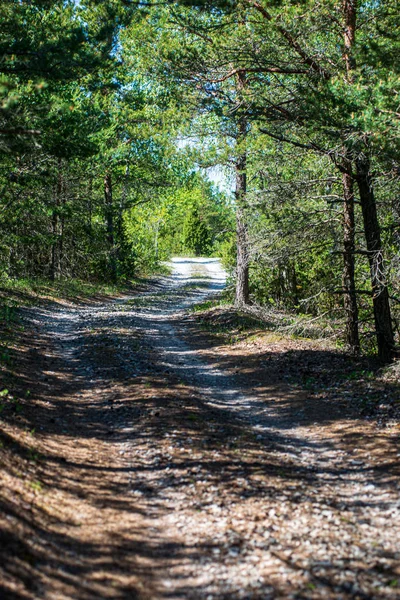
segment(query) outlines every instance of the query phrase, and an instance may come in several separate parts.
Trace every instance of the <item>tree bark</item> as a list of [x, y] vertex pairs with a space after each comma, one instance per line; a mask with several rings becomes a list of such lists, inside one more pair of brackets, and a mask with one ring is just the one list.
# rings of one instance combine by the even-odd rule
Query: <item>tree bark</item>
[[346, 315], [346, 325], [345, 336], [347, 345], [351, 353], [358, 354], [360, 350], [360, 345], [358, 319], [358, 310], [355, 280], [355, 227], [354, 204], [354, 194], [353, 177], [351, 173], [351, 161], [347, 159], [346, 164], [348, 171], [342, 174], [343, 194], [343, 242], [344, 246], [343, 255], [343, 267], [342, 282], [344, 293], [344, 307]]
[[[61, 189], [60, 206], [61, 210], [60, 219], [59, 242], [58, 255], [58, 269], [59, 277], [63, 276], [64, 256], [64, 241], [65, 219], [66, 195], [67, 191], [66, 186], [66, 177], [61, 177]], [[61, 169], [61, 163], [60, 166]]]
[[[51, 249], [51, 256], [50, 275], [50, 279], [54, 282], [56, 278], [57, 253], [58, 247], [56, 238], [58, 230], [58, 208], [57, 203], [53, 209], [52, 220], [52, 231], [53, 239]], [[57, 199], [57, 192], [54, 197]]]
[[[344, 170], [342, 174], [343, 196], [343, 244], [344, 248], [343, 255], [343, 265], [342, 282], [344, 293], [344, 307], [346, 315], [346, 326], [345, 337], [347, 345], [351, 353], [358, 354], [360, 350], [358, 315], [358, 308], [355, 281], [355, 227], [354, 204], [354, 185], [352, 169], [352, 156], [347, 148], [343, 145], [343, 153], [344, 157], [343, 164]], [[344, 48], [343, 57], [345, 62], [346, 78], [349, 85], [354, 84], [354, 75], [353, 70], [355, 66], [353, 58], [353, 48], [355, 41], [357, 10], [357, 0], [343, 0], [344, 30]]]
[[241, 206], [237, 206], [236, 211], [236, 224], [237, 246], [236, 282], [235, 306], [240, 307], [249, 304], [249, 272], [248, 249], [248, 238], [247, 227], [245, 221], [243, 209]]
[[111, 281], [115, 282], [117, 278], [117, 269], [115, 251], [114, 224], [113, 196], [112, 193], [112, 179], [111, 174], [107, 172], [104, 179], [105, 212], [106, 218], [106, 223], [107, 239], [109, 255], [109, 269]]
[[128, 189], [129, 169], [129, 165], [126, 165], [123, 185], [121, 194], [119, 200], [117, 216], [116, 223], [116, 239], [115, 241], [116, 245], [115, 249], [116, 259], [119, 264], [124, 260], [124, 239], [125, 237], [123, 223], [124, 225], [124, 211], [127, 205]]
[[376, 204], [370, 171], [370, 165], [368, 157], [364, 154], [360, 153], [356, 160], [357, 174], [357, 182], [359, 190], [370, 270], [374, 317], [379, 359], [383, 362], [390, 362], [394, 353], [394, 338], [388, 289], [386, 283], [385, 271], [382, 246]]
[[235, 191], [236, 203], [236, 234], [237, 250], [236, 273], [236, 281], [235, 306], [242, 306], [249, 303], [249, 263], [248, 240], [248, 231], [244, 212], [247, 187], [246, 164], [246, 154], [244, 153], [239, 156], [236, 162], [235, 168], [236, 172], [236, 187]]
[[[357, 180], [363, 217], [364, 229], [369, 261], [375, 326], [379, 358], [383, 362], [388, 362], [393, 358], [394, 342], [389, 297], [386, 281], [380, 230], [368, 156], [360, 151], [356, 159]], [[351, 307], [352, 297], [352, 287], [354, 283], [354, 276], [351, 272], [350, 254], [354, 254], [354, 226], [354, 200], [352, 188], [351, 161], [348, 160], [350, 154], [345, 149], [345, 166], [348, 173], [343, 173], [343, 182], [345, 193], [344, 211], [345, 233], [345, 262], [348, 270], [346, 274], [347, 282], [344, 286], [349, 291], [345, 297], [345, 305], [350, 319], [352, 310], [357, 307]], [[355, 40], [357, 17], [357, 0], [343, 0], [344, 30], [344, 47], [343, 58], [345, 62], [346, 76], [349, 86], [355, 83], [354, 70], [356, 66], [353, 53]]]
[[[236, 179], [235, 186], [236, 212], [236, 235], [237, 249], [236, 272], [235, 306], [240, 307], [249, 304], [249, 262], [248, 231], [245, 217], [245, 213], [247, 186], [247, 154], [245, 148], [240, 146], [245, 144], [247, 132], [247, 121], [245, 117], [240, 117], [238, 124], [237, 146], [239, 149], [239, 154], [236, 159], [235, 168], [235, 175]], [[237, 76], [237, 88], [239, 99], [246, 83], [245, 73], [241, 70]]]
[[54, 281], [60, 277], [60, 234], [59, 229], [60, 217], [59, 213], [60, 213], [61, 200], [63, 184], [62, 177], [62, 163], [61, 159], [58, 159], [58, 163], [57, 182], [55, 188], [55, 194], [53, 211], [52, 216], [52, 232], [53, 238], [51, 250], [51, 254], [50, 277], [51, 281]]
[[355, 43], [356, 24], [357, 16], [357, 0], [343, 0], [344, 25], [344, 51], [343, 56], [345, 63], [348, 83], [353, 83], [354, 79], [353, 70], [355, 66], [355, 63], [353, 55], [353, 47]]
[[93, 227], [92, 223], [93, 213], [92, 199], [93, 193], [93, 178], [91, 175], [89, 178], [88, 185], [88, 189], [87, 208], [88, 212], [87, 219], [87, 227], [89, 239], [91, 240], [93, 236]]

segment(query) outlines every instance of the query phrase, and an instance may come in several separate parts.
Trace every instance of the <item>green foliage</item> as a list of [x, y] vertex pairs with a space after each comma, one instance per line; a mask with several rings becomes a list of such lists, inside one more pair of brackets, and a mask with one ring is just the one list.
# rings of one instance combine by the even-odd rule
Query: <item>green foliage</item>
[[195, 256], [208, 256], [211, 249], [211, 238], [209, 230], [207, 226], [200, 216], [197, 208], [195, 206], [188, 214], [184, 222], [183, 237], [184, 246], [191, 252], [195, 254]]
[[[159, 261], [165, 260], [174, 254], [195, 253], [208, 255], [213, 252], [217, 254], [221, 243], [228, 234], [232, 219], [232, 210], [224, 194], [219, 193], [198, 172], [173, 191], [156, 196], [152, 201], [133, 208], [127, 214], [125, 218], [125, 229], [126, 235], [130, 242], [140, 270], [150, 270], [158, 267]], [[190, 221], [194, 224], [193, 215], [197, 215], [196, 220], [199, 228], [194, 227], [189, 230]], [[196, 239], [197, 246], [192, 245], [193, 239]], [[201, 232], [200, 238], [193, 238]]]
[[[370, 178], [374, 187], [395, 325], [399, 320], [399, 184], [398, 53], [400, 43], [397, 6], [393, 0], [384, 3], [358, 2], [355, 39], [346, 62], [344, 4], [282, 1], [260, 3], [225, 0], [215, 2], [188, 0], [153, 4], [89, 0], [85, 2], [47, 0], [1, 3], [0, 66], [0, 271], [5, 280], [44, 279], [106, 281], [128, 280], [137, 273], [155, 271], [172, 253], [217, 254], [234, 277], [236, 250], [233, 199], [230, 192], [220, 192], [204, 177], [204, 169], [218, 165], [230, 171], [240, 156], [246, 156], [247, 190], [242, 200], [249, 239], [250, 287], [253, 301], [299, 312], [340, 318], [343, 314], [343, 199], [342, 174], [344, 157], [350, 161], [353, 176], [357, 157], [366, 156], [371, 163]], [[355, 276], [364, 348], [371, 347], [371, 280], [360, 206], [355, 204]], [[360, 200], [354, 178], [356, 203]]]

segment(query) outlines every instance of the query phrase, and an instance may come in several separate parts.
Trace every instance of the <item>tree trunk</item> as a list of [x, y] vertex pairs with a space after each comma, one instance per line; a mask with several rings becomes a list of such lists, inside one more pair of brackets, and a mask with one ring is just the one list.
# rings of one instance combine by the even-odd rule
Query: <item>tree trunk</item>
[[124, 211], [127, 205], [128, 189], [129, 167], [127, 164], [125, 171], [125, 175], [122, 190], [119, 201], [118, 208], [116, 223], [116, 247], [115, 249], [116, 259], [119, 264], [124, 260], [124, 237], [125, 239], [124, 229], [123, 224], [124, 226]]
[[62, 178], [61, 159], [58, 159], [58, 164], [57, 183], [55, 187], [55, 194], [53, 211], [52, 216], [52, 232], [53, 238], [51, 252], [51, 256], [50, 277], [51, 281], [54, 281], [60, 277], [60, 250], [59, 215], [61, 203], [62, 189], [63, 185]]
[[247, 182], [246, 179], [246, 154], [242, 154], [238, 159], [235, 166], [236, 170], [236, 187], [235, 191], [236, 201], [236, 234], [237, 250], [235, 306], [242, 306], [249, 303], [249, 264], [248, 241], [248, 232], [244, 212]]
[[351, 353], [358, 354], [360, 350], [360, 346], [358, 320], [358, 310], [355, 281], [355, 229], [354, 206], [354, 198], [353, 177], [351, 173], [351, 162], [348, 160], [346, 165], [349, 171], [342, 173], [343, 193], [344, 200], [343, 209], [343, 241], [344, 245], [343, 258], [344, 259], [343, 268], [342, 281], [344, 293], [344, 307], [346, 315], [346, 330], [345, 335], [347, 345]]
[[117, 278], [117, 269], [115, 251], [114, 226], [113, 195], [112, 197], [112, 181], [111, 174], [107, 172], [104, 179], [105, 210], [106, 218], [107, 239], [109, 254], [109, 268], [111, 281], [115, 282]]
[[91, 175], [89, 178], [88, 185], [88, 189], [87, 208], [88, 212], [87, 219], [87, 227], [89, 239], [91, 240], [93, 236], [93, 224], [92, 226], [93, 210], [92, 200], [93, 192], [93, 178]]
[[[394, 340], [388, 291], [386, 282], [380, 231], [368, 156], [360, 152], [356, 159], [357, 179], [363, 218], [365, 238], [367, 247], [373, 296], [373, 307], [378, 350], [378, 355], [381, 361], [386, 362], [390, 361], [393, 355], [394, 347]], [[345, 149], [345, 165], [348, 172], [343, 174], [343, 183], [345, 194], [344, 210], [345, 262], [345, 269], [344, 276], [347, 280], [344, 286], [349, 291], [345, 297], [345, 306], [348, 313], [348, 325], [352, 310], [357, 310], [356, 306], [349, 305], [353, 301], [352, 287], [354, 283], [354, 266], [350, 262], [350, 254], [354, 254], [352, 247], [354, 248], [354, 202], [351, 175], [351, 163]], [[345, 62], [346, 76], [349, 85], [353, 85], [355, 81], [354, 73], [355, 65], [353, 50], [355, 41], [357, 14], [357, 0], [343, 0], [344, 30], [344, 48], [343, 57]], [[355, 333], [347, 331], [350, 336]]]
[[[235, 189], [236, 209], [236, 238], [237, 246], [236, 279], [235, 306], [240, 307], [249, 304], [249, 264], [248, 231], [245, 216], [246, 197], [247, 189], [247, 154], [245, 148], [239, 146], [245, 144], [247, 132], [247, 121], [245, 117], [240, 117], [238, 125], [237, 147], [239, 147], [239, 154], [236, 160], [235, 167], [236, 185]], [[239, 72], [237, 79], [237, 87], [239, 100], [246, 83], [245, 72]]]
[[237, 246], [236, 279], [235, 306], [240, 307], [249, 303], [249, 272], [248, 249], [248, 234], [243, 212], [243, 208], [241, 206], [237, 206], [236, 211], [236, 224]]
[[297, 285], [298, 285], [297, 280], [296, 263], [294, 262], [288, 264], [288, 286], [291, 299], [295, 308], [296, 310], [299, 306], [298, 290]]
[[355, 63], [353, 55], [353, 47], [355, 43], [356, 24], [357, 16], [357, 0], [343, 0], [344, 28], [344, 48], [343, 59], [344, 57], [348, 83], [354, 83], [353, 70], [355, 67]]
[[60, 205], [61, 209], [60, 220], [59, 243], [58, 254], [58, 272], [60, 278], [63, 274], [64, 252], [64, 240], [65, 218], [66, 194], [67, 193], [66, 186], [66, 178], [64, 177], [61, 181], [61, 190]]
[[364, 227], [370, 270], [374, 316], [378, 350], [378, 356], [382, 362], [388, 362], [393, 358], [394, 348], [394, 337], [392, 325], [388, 289], [386, 283], [385, 271], [382, 246], [376, 205], [372, 183], [369, 160], [366, 155], [360, 154], [356, 160], [357, 172], [357, 180], [360, 196]]
[[[53, 239], [51, 249], [51, 256], [50, 275], [50, 279], [54, 282], [56, 278], [57, 253], [58, 247], [56, 238], [58, 229], [58, 221], [57, 204], [53, 209], [52, 220], [52, 231]], [[57, 197], [57, 193], [55, 196]]]
[[[345, 170], [342, 174], [343, 196], [343, 242], [344, 248], [343, 257], [344, 261], [343, 265], [342, 282], [344, 293], [344, 307], [346, 315], [346, 329], [345, 336], [348, 349], [354, 354], [359, 354], [360, 348], [358, 317], [358, 310], [355, 281], [355, 228], [354, 205], [354, 184], [352, 170], [352, 158], [348, 149], [344, 145], [343, 150], [344, 157], [343, 166]], [[344, 48], [343, 57], [345, 62], [346, 78], [349, 85], [354, 84], [354, 75], [353, 70], [355, 66], [353, 55], [353, 48], [355, 41], [357, 10], [357, 0], [343, 0], [344, 30]]]

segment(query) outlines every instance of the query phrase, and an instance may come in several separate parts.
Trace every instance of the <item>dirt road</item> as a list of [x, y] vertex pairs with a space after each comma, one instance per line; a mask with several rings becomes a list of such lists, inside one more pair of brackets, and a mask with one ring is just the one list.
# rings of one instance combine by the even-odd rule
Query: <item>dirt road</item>
[[[173, 259], [173, 274], [136, 295], [79, 307], [64, 306], [30, 310], [26, 314], [26, 348], [19, 361], [20, 410], [4, 414], [2, 504], [0, 599], [82, 600], [152, 598], [227, 599], [339, 599], [400, 598], [400, 524], [398, 428], [377, 429], [373, 424], [359, 419], [328, 397], [312, 401], [305, 386], [289, 384], [287, 372], [299, 365], [299, 355], [288, 344], [284, 351], [275, 343], [261, 353], [255, 346], [223, 345], [184, 313], [191, 306], [222, 290], [226, 278], [218, 262], [212, 259]], [[338, 357], [330, 352], [318, 353], [305, 344], [295, 350], [313, 360], [336, 364]]]

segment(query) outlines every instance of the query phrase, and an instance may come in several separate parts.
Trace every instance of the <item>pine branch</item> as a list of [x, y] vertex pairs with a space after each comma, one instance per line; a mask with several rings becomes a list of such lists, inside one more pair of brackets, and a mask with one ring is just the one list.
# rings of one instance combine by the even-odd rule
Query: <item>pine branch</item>
[[20, 128], [15, 128], [11, 129], [0, 129], [0, 135], [40, 135], [43, 133], [39, 130], [28, 129]]
[[[309, 65], [313, 71], [321, 75], [325, 79], [330, 79], [330, 73], [320, 66], [317, 61], [316, 61], [306, 53], [294, 37], [283, 27], [279, 25], [275, 25], [280, 34], [288, 41], [290, 45], [297, 53], [301, 57], [305, 63]], [[254, 7], [265, 19], [271, 22], [273, 21], [273, 17], [261, 3], [256, 0], [247, 0], [247, 3]]]
[[243, 73], [265, 73], [288, 74], [307, 74], [309, 71], [302, 69], [286, 69], [278, 67], [259, 67], [253, 68], [241, 67], [243, 68], [238, 68], [231, 71], [224, 76], [214, 79], [208, 80], [212, 83], [219, 83], [225, 81], [230, 78], [238, 74]]
[[300, 148], [305, 149], [316, 151], [324, 154], [327, 152], [315, 144], [304, 144], [279, 135], [273, 133], [267, 130], [260, 128], [259, 131], [278, 141], [285, 142]]

